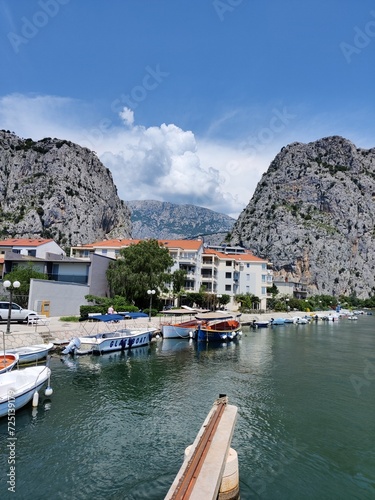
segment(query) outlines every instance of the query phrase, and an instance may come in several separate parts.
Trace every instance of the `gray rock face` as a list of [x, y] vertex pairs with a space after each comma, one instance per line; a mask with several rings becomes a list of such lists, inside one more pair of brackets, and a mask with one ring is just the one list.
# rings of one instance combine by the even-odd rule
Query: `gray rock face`
[[366, 150], [357, 148], [353, 143], [341, 137], [335, 136], [322, 139], [308, 144], [294, 143], [282, 149], [263, 176], [250, 202], [241, 214], [232, 231], [232, 244], [243, 244], [259, 256], [268, 258], [274, 265], [277, 277], [288, 277], [292, 280], [300, 280], [306, 283], [310, 292], [315, 294], [346, 295], [354, 294], [363, 299], [375, 293], [375, 149]]
[[0, 238], [17, 237], [40, 237], [51, 238], [63, 246], [88, 243], [107, 238], [127, 238], [131, 236], [131, 225], [129, 208], [119, 199], [110, 171], [100, 161], [93, 152], [68, 141], [48, 138], [35, 142], [30, 139], [24, 140], [9, 132], [0, 131], [0, 200], [1, 204], [0, 223]]
[[235, 220], [227, 215], [221, 214], [205, 208], [192, 205], [181, 205], [165, 202], [150, 200], [143, 201], [128, 201], [127, 203], [131, 210], [131, 218], [133, 229], [132, 238], [182, 239], [195, 238], [199, 236], [204, 236], [205, 243], [218, 244], [222, 242], [233, 227]]

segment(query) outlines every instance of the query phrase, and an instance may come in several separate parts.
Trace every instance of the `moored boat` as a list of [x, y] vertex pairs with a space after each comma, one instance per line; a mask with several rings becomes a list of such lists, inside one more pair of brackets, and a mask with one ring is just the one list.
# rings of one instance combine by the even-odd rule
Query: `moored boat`
[[196, 332], [196, 340], [210, 342], [222, 342], [231, 341], [242, 335], [242, 329], [240, 321], [237, 319], [240, 315], [235, 317], [232, 315], [225, 315], [221, 313], [206, 313], [196, 317], [198, 321], [198, 324]]
[[284, 325], [285, 323], [285, 319], [283, 318], [271, 318], [271, 325]]
[[176, 323], [167, 324], [163, 324], [161, 329], [162, 337], [165, 339], [185, 339], [194, 338], [195, 334], [198, 324], [198, 320], [194, 319]]
[[[151, 342], [152, 335], [157, 331], [157, 328], [148, 326], [137, 328], [117, 328], [113, 331], [109, 331], [73, 338], [61, 353], [64, 354], [76, 354], [80, 355], [89, 354], [99, 354], [130, 349], [147, 345]], [[124, 319], [123, 316], [106, 314], [108, 315], [94, 316], [93, 320], [108, 323], [119, 322]]]
[[[161, 332], [163, 339], [189, 339], [194, 337], [197, 326], [197, 319], [191, 316], [197, 313], [195, 309], [187, 310], [185, 307], [180, 309], [173, 309], [163, 312], [166, 318], [162, 320], [161, 328]], [[188, 320], [185, 316], [189, 315]], [[182, 319], [183, 316], [186, 318]]]
[[[0, 417], [13, 415], [15, 411], [23, 407], [33, 399], [35, 392], [38, 392], [51, 376], [51, 370], [47, 365], [37, 366], [28, 367], [18, 370], [13, 370], [0, 375]], [[51, 394], [53, 391], [49, 388]]]
[[5, 352], [3, 351], [0, 356], [0, 374], [2, 374], [11, 370], [17, 363], [19, 359], [19, 358], [18, 354]]
[[[53, 343], [49, 343], [45, 344], [37, 344], [18, 348], [8, 349], [5, 352], [5, 354], [17, 354], [19, 358], [19, 364], [24, 364], [38, 361], [42, 360], [46, 358], [50, 350], [54, 347]], [[0, 352], [0, 357], [3, 357], [3, 352]]]
[[250, 325], [254, 328], [265, 328], [269, 326], [270, 325], [270, 321], [266, 320], [253, 320], [252, 325]]

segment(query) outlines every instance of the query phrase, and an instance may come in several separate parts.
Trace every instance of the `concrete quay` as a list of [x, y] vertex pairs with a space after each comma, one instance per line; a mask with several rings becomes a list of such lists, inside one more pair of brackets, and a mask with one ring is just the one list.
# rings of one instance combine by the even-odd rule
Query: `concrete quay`
[[[68, 342], [72, 337], [81, 336], [97, 333], [108, 330], [109, 325], [100, 323], [74, 322], [61, 321], [59, 317], [50, 317], [47, 325], [29, 325], [25, 324], [11, 323], [10, 330], [10, 334], [6, 334], [6, 322], [0, 323], [0, 333], [4, 332], [6, 348], [10, 349], [49, 342], [53, 342], [58, 345]], [[241, 319], [242, 325], [248, 325], [254, 320], [271, 320], [271, 318], [281, 318], [298, 316], [302, 317], [309, 313], [301, 311], [293, 311], [291, 312], [273, 312], [257, 314], [242, 314]], [[160, 331], [163, 322], [172, 321], [172, 318], [159, 316], [151, 318], [151, 322], [136, 320], [125, 320], [123, 327], [140, 327], [151, 326]], [[325, 314], [321, 310], [313, 314]], [[185, 317], [180, 317], [178, 321], [183, 321]], [[0, 350], [2, 349], [1, 340], [0, 341]], [[190, 317], [189, 313], [186, 317]]]

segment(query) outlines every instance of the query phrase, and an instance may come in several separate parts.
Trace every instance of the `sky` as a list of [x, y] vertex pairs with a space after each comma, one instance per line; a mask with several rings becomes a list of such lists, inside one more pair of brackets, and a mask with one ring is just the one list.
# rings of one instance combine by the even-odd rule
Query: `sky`
[[69, 140], [93, 150], [112, 173], [120, 198], [126, 201], [147, 199], [199, 205], [236, 218], [249, 202], [261, 177], [282, 147], [293, 142], [309, 142], [332, 135], [341, 135], [363, 149], [375, 147], [374, 93], [375, 59], [375, 4], [369, 0], [120, 0], [0, 0], [0, 129], [10, 130], [21, 137], [36, 140], [49, 137]]

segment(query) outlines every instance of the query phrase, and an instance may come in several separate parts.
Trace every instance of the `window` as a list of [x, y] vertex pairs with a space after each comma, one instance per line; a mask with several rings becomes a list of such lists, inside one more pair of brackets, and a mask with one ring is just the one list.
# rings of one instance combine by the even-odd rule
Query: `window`
[[248, 284], [246, 287], [246, 293], [250, 293], [250, 288]]
[[225, 285], [225, 291], [231, 291], [231, 285]]
[[261, 291], [262, 295], [266, 295], [267, 293], [267, 288], [265, 287], [261, 287]]
[[102, 255], [106, 255], [107, 253], [107, 249], [102, 249]]
[[262, 270], [266, 270], [267, 268], [267, 264], [266, 263], [262, 263]]
[[227, 279], [231, 279], [232, 277], [232, 273], [230, 272], [226, 272], [225, 278]]
[[231, 267], [232, 265], [232, 261], [226, 261], [226, 265], [227, 267]]
[[250, 281], [250, 274], [246, 274], [246, 281]]
[[267, 276], [266, 275], [262, 275], [261, 281], [263, 282], [261, 283], [266, 283], [267, 279]]

